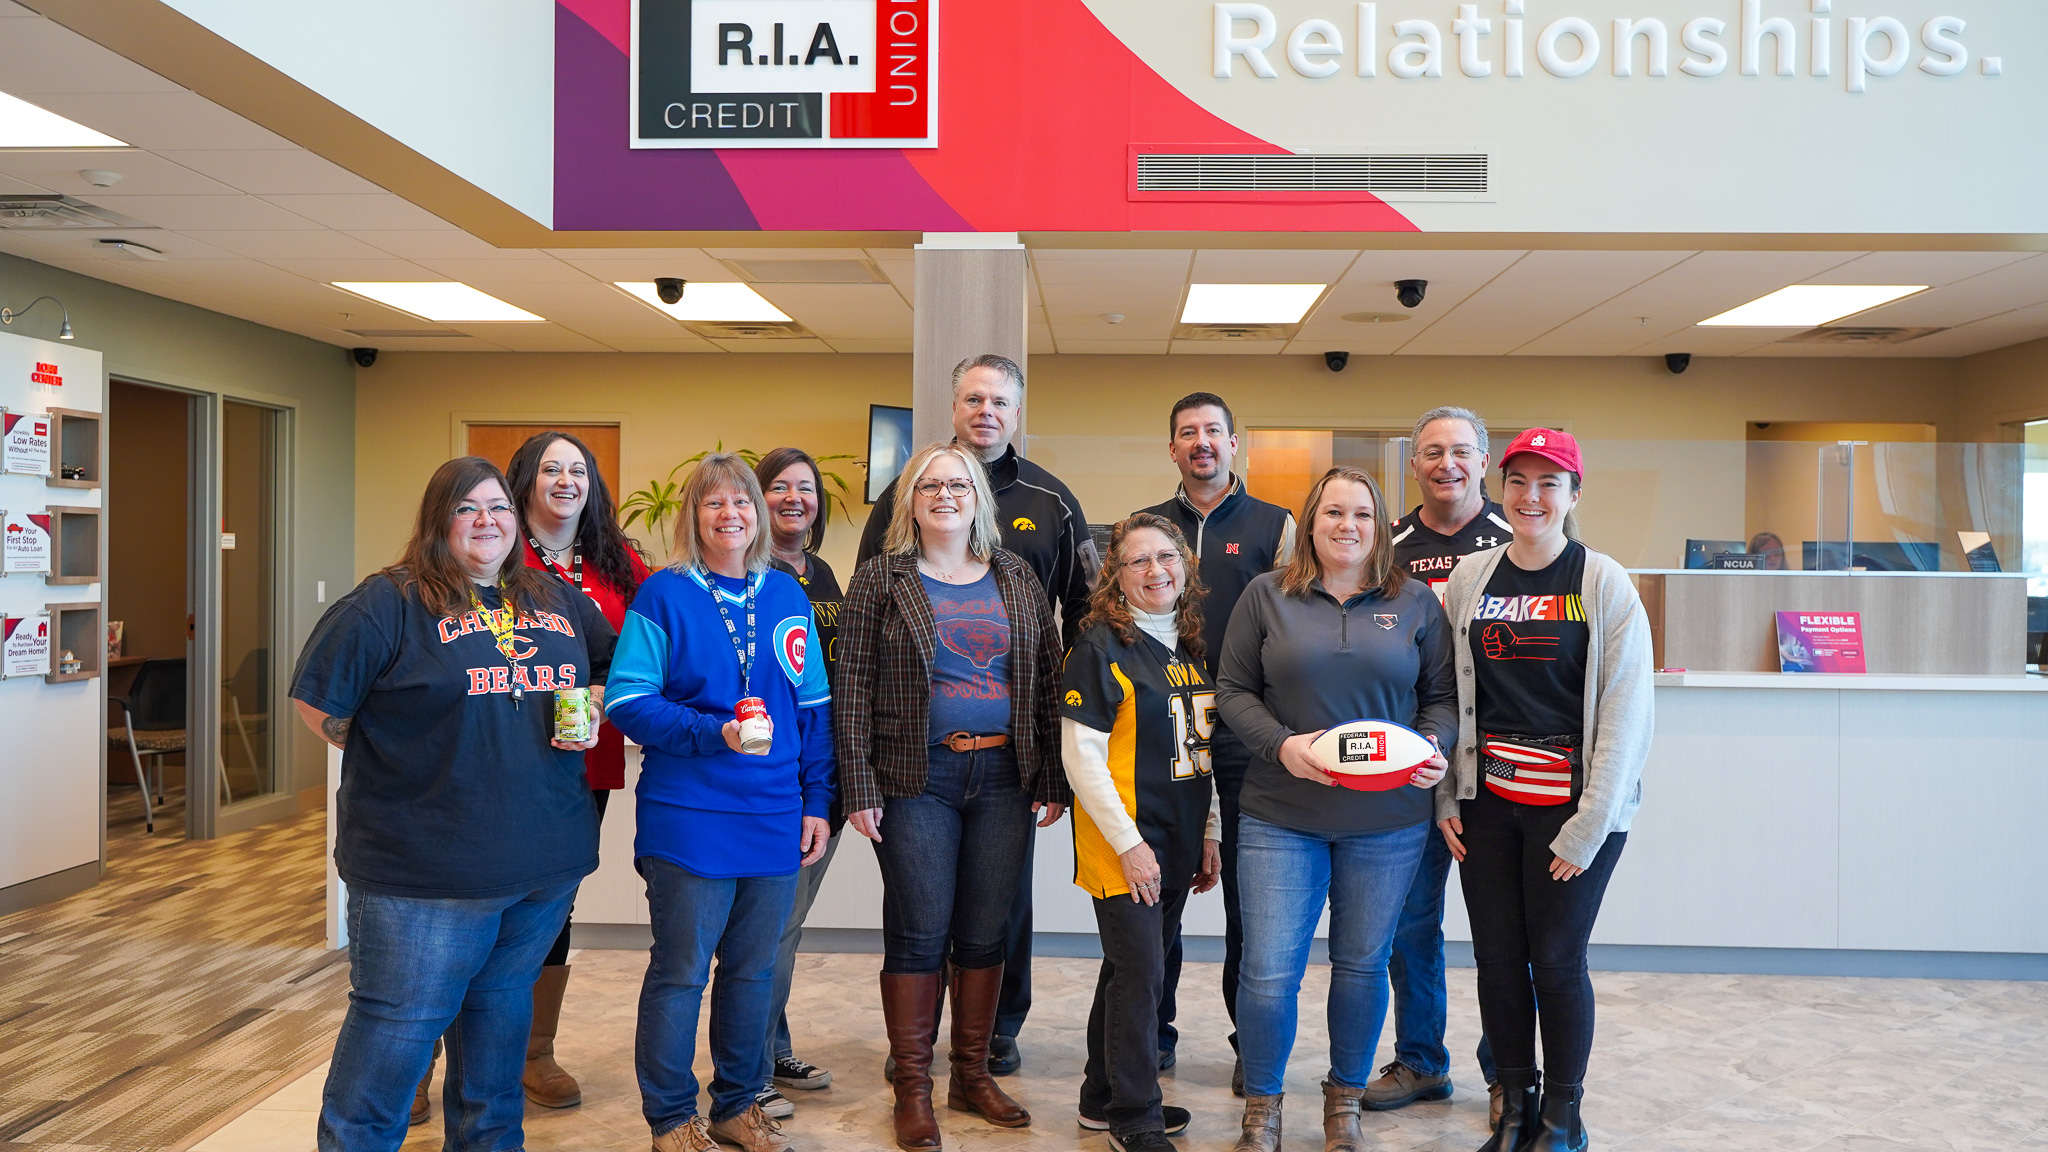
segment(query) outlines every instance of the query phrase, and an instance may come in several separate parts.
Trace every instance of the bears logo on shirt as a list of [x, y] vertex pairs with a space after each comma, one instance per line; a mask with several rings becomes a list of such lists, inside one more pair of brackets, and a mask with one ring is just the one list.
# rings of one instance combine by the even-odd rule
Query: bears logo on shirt
[[791, 616], [778, 623], [773, 631], [776, 657], [791, 682], [798, 685], [802, 682], [808, 651], [809, 630], [808, 621], [803, 617]]

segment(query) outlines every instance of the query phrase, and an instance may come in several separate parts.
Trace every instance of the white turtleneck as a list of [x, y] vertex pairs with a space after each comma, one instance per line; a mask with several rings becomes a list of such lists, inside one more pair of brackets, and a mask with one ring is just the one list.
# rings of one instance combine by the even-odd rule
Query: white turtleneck
[[[1062, 718], [1063, 762], [1073, 795], [1115, 853], [1122, 855], [1144, 840], [1134, 820], [1135, 802], [1126, 803], [1107, 764], [1111, 732], [1095, 729], [1068, 718]], [[1181, 649], [1176, 613], [1153, 614], [1131, 607], [1134, 624], [1174, 653]], [[1204, 833], [1205, 839], [1221, 839], [1220, 797], [1212, 790], [1211, 808]], [[1189, 878], [1180, 878], [1174, 886], [1186, 883]]]

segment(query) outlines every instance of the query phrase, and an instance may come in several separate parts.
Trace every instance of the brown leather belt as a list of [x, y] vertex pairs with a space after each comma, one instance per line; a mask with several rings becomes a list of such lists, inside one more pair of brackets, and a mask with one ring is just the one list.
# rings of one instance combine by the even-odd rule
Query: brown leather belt
[[996, 734], [979, 736], [963, 731], [950, 734], [940, 742], [948, 749], [957, 753], [963, 753], [1004, 746], [1008, 743], [1010, 738], [1007, 734]]

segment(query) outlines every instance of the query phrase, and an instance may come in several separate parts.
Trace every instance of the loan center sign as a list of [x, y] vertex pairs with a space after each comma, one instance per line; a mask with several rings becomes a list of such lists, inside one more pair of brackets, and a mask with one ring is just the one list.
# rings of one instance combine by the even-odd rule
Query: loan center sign
[[632, 10], [631, 141], [634, 148], [931, 148], [937, 146], [935, 0], [634, 0]]

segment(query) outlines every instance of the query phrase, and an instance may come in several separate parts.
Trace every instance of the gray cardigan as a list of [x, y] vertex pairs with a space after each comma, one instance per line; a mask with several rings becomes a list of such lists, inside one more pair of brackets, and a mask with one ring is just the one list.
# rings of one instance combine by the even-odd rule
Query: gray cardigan
[[[1622, 567], [1612, 558], [1588, 548], [1581, 590], [1589, 627], [1582, 751], [1586, 777], [1577, 810], [1550, 845], [1555, 855], [1581, 868], [1590, 867], [1610, 833], [1627, 830], [1640, 801], [1641, 775], [1653, 737], [1654, 709], [1651, 630], [1636, 590]], [[1450, 577], [1445, 606], [1454, 628], [1460, 728], [1449, 774], [1436, 791], [1438, 820], [1460, 815], [1459, 801], [1476, 798], [1479, 776], [1474, 698], [1475, 671], [1467, 631], [1485, 588], [1508, 549], [1506, 545], [1462, 557]]]

